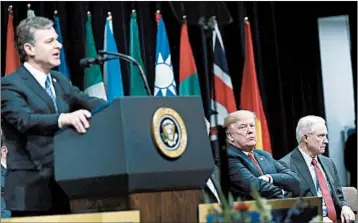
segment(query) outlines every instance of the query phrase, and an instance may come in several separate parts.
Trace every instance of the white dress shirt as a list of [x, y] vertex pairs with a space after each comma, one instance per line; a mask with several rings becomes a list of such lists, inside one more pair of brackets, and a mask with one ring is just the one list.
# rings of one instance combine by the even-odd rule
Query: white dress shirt
[[54, 97], [56, 98], [56, 93], [52, 82], [52, 78], [50, 73], [46, 74], [36, 68], [35, 68], [30, 64], [26, 62], [25, 61], [24, 66], [31, 74], [44, 89], [46, 90], [45, 85], [45, 83], [48, 75], [50, 78], [50, 87]]
[[[324, 171], [317, 158], [317, 156], [313, 158], [302, 150], [302, 149], [298, 147], [305, 161], [310, 173], [314, 184], [317, 192], [317, 196], [320, 197], [322, 197], [322, 193], [320, 187], [318, 183], [318, 180], [316, 175], [315, 168], [311, 163], [314, 158], [317, 162], [319, 168], [323, 174], [326, 182], [329, 188], [330, 188], [328, 181], [327, 183], [327, 178]], [[322, 202], [323, 216], [326, 216], [327, 214], [327, 208], [325, 204], [324, 199], [322, 199]]]

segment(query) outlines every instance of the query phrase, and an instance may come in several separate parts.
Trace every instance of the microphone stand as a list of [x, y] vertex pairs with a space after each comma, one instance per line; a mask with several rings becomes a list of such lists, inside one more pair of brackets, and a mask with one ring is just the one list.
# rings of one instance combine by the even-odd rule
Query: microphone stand
[[138, 68], [141, 74], [142, 80], [143, 78], [144, 86], [149, 96], [153, 96], [153, 95], [149, 87], [145, 72], [141, 65], [132, 57], [121, 53], [107, 52], [103, 50], [99, 50], [98, 53], [98, 54], [102, 56], [105, 55], [109, 55], [114, 56], [118, 58], [126, 61], [130, 63], [134, 63]]

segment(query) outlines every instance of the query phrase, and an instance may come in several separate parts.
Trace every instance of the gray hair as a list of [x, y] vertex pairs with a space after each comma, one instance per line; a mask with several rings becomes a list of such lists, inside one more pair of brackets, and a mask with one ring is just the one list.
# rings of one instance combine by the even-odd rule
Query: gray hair
[[256, 117], [255, 113], [247, 110], [240, 110], [233, 112], [228, 115], [224, 120], [224, 122], [223, 126], [226, 130], [226, 134], [227, 133], [230, 126], [240, 120], [244, 117], [250, 116], [255, 119], [256, 119]]
[[49, 19], [43, 17], [39, 17], [35, 16], [36, 17], [33, 17], [22, 20], [16, 29], [16, 45], [18, 53], [22, 62], [26, 61], [27, 57], [27, 55], [24, 49], [24, 44], [27, 43], [34, 45], [36, 41], [35, 42], [34, 35], [36, 30], [41, 29], [49, 29], [53, 27], [54, 23]]
[[303, 117], [298, 121], [298, 123], [296, 129], [296, 139], [298, 143], [300, 143], [304, 135], [313, 133], [314, 131], [314, 130], [313, 126], [319, 123], [323, 123], [324, 124], [326, 123], [324, 119], [322, 117], [311, 115]]

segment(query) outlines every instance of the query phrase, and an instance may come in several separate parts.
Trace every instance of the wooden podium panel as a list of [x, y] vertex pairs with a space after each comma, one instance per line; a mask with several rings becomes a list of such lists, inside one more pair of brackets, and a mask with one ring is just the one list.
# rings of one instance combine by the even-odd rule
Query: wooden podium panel
[[197, 189], [193, 190], [162, 191], [158, 192], [142, 192], [132, 193], [126, 196], [103, 199], [80, 199], [71, 201], [71, 209], [73, 213], [82, 213], [110, 211], [120, 211], [119, 213], [126, 210], [138, 210], [140, 213], [140, 222], [174, 222], [197, 222], [198, 218], [198, 206], [202, 200], [202, 193], [201, 189]]
[[[269, 205], [271, 205], [272, 210], [279, 209], [288, 209], [292, 207], [298, 200], [298, 198], [288, 198], [286, 199], [269, 199], [267, 200]], [[210, 207], [214, 207], [216, 209], [220, 209], [220, 205], [217, 203], [213, 203], [215, 204], [199, 204], [199, 222], [202, 223], [206, 222], [206, 216]], [[318, 215], [322, 215], [322, 198], [320, 197], [303, 197], [302, 199], [310, 204], [310, 205], [318, 207]], [[257, 210], [255, 203], [255, 201], [246, 201], [242, 203], [246, 203], [249, 207], [248, 211], [253, 211]]]
[[95, 222], [117, 222], [115, 223], [123, 222], [127, 222], [125, 223], [132, 222], [140, 222], [140, 211], [122, 211], [120, 212], [107, 212], [99, 213], [77, 214], [61, 215], [47, 216], [25, 217], [2, 219], [1, 220], [2, 223], [9, 223], [18, 222], [25, 223], [23, 222], [40, 223], [47, 223], [64, 222], [68, 223], [69, 222], [73, 223], [78, 222], [88, 223]]
[[154, 192], [148, 193], [135, 193], [130, 195], [130, 206], [132, 210], [139, 210], [141, 214], [141, 222], [163, 222], [167, 223], [172, 222], [197, 222], [198, 216], [198, 206], [201, 200], [201, 190], [183, 190], [179, 191]]

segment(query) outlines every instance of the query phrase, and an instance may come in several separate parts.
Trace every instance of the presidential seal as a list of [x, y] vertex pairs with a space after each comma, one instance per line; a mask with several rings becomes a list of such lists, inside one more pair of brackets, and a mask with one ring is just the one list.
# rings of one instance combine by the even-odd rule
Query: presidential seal
[[187, 133], [185, 125], [183, 120], [181, 117], [174, 109], [162, 107], [157, 110], [154, 114], [152, 124], [152, 132], [155, 144], [161, 153], [167, 157], [172, 158], [176, 158], [182, 155], [186, 149], [187, 143]]

